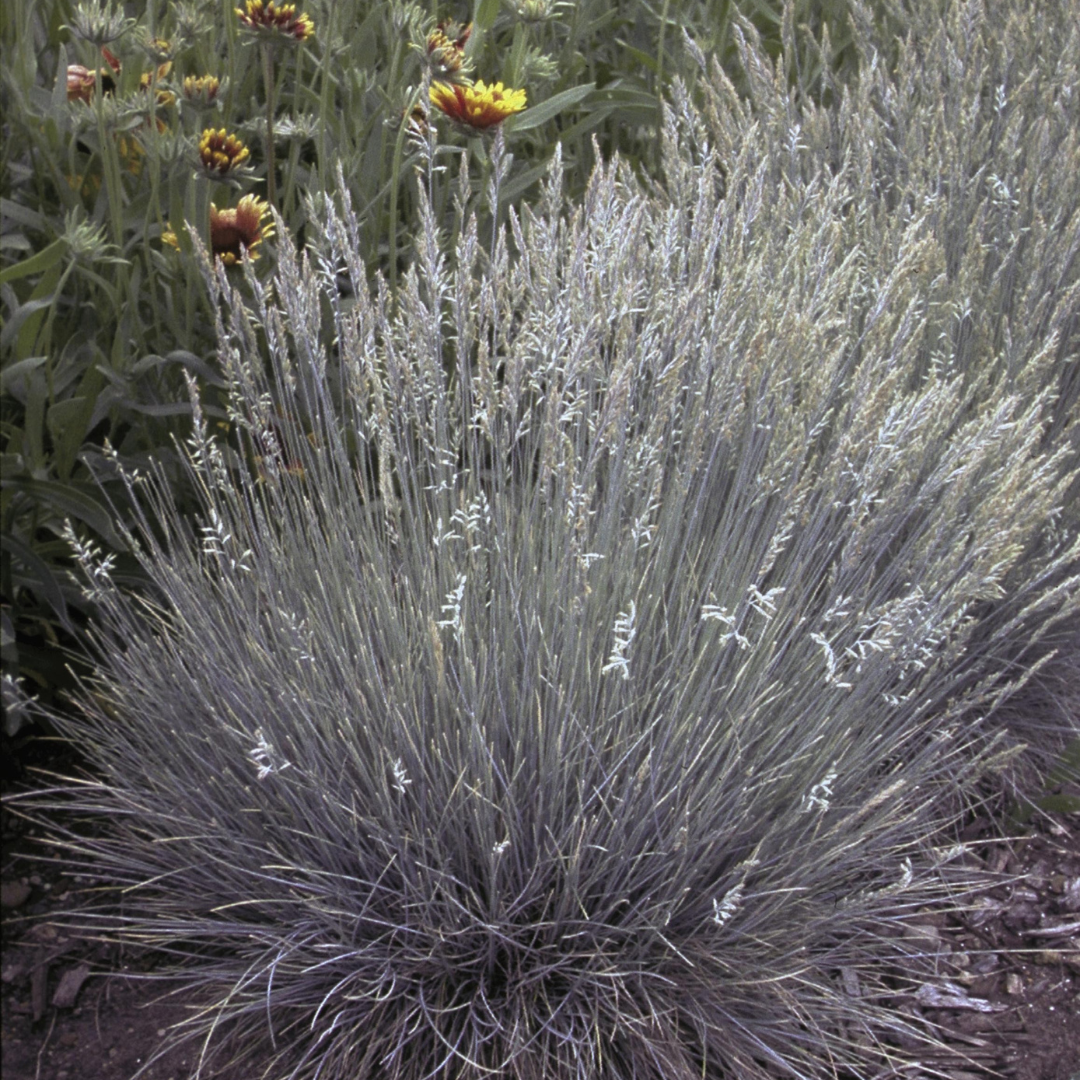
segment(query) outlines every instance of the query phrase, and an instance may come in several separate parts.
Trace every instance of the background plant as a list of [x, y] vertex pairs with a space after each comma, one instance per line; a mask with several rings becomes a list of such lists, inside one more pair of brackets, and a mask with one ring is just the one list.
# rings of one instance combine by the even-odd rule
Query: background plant
[[[794, 93], [743, 31], [745, 99], [718, 67], [698, 81], [700, 108], [677, 84], [663, 130], [663, 183], [645, 183], [625, 164], [598, 165], [580, 203], [565, 200], [558, 152], [542, 197], [485, 237], [463, 170], [455, 229], [440, 230], [438, 137], [420, 140], [416, 252], [393, 297], [380, 275], [369, 290], [358, 214], [347, 197], [310, 215], [306, 250], [282, 242], [273, 281], [209, 270], [232, 439], [216, 437], [194, 379], [186, 471], [202, 510], [192, 524], [164, 471], [138, 477], [118, 462], [121, 483], [147, 492], [130, 544], [156, 591], [150, 605], [114, 585], [108, 559], [81, 549], [85, 588], [105, 607], [97, 676], [64, 729], [86, 747], [98, 774], [55, 800], [109, 826], [65, 845], [127, 889], [123, 916], [103, 906], [97, 926], [170, 951], [204, 1010], [190, 1021], [210, 1065], [228, 1056], [265, 1076], [625, 1077], [875, 1076], [888, 1069], [937, 1067], [945, 1050], [901, 1008], [938, 977], [902, 929], [924, 906], [960, 903], [970, 886], [948, 829], [988, 767], [1002, 768], [1020, 741], [1076, 735], [1076, 715], [1009, 713], [1055, 636], [1072, 634], [1080, 604], [1075, 482], [1076, 205], [1068, 177], [1077, 176], [1072, 72], [1047, 45], [1071, 32], [1065, 3], [1031, 20], [961, 5], [900, 48], [895, 79], [875, 63], [875, 40], [857, 29], [858, 80], [828, 106]], [[489, 212], [509, 175], [504, 139], [487, 148]], [[994, 77], [1013, 68], [1035, 73], [1012, 96]], [[949, 137], [963, 103], [968, 137]]]

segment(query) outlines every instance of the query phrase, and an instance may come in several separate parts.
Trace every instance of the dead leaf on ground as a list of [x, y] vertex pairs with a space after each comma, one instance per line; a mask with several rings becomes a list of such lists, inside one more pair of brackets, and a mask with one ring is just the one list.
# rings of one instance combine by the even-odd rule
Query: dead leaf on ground
[[83, 983], [90, 977], [91, 971], [89, 964], [81, 963], [75, 967], [65, 971], [53, 996], [52, 1003], [54, 1007], [67, 1009], [73, 1007]]

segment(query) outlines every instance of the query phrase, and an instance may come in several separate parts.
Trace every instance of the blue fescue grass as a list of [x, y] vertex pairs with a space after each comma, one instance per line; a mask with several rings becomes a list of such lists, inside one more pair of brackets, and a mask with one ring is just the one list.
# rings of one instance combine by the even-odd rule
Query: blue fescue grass
[[[957, 56], [980, 84], [1056, 25], [997, 21], [963, 8], [903, 48], [897, 77], [875, 66], [871, 38], [860, 38], [864, 75], [830, 110], [793, 97], [748, 33], [740, 38], [751, 95], [744, 103], [718, 69], [700, 81], [701, 106], [676, 88], [664, 127], [665, 183], [647, 186], [617, 162], [598, 166], [579, 205], [563, 199], [558, 155], [537, 207], [505, 207], [505, 227], [483, 230], [456, 178], [440, 171], [434, 130], [414, 144], [421, 165], [415, 259], [396, 294], [367, 288], [358, 217], [347, 199], [311, 210], [321, 232], [303, 252], [283, 241], [273, 282], [208, 270], [228, 397], [229, 437], [214, 435], [192, 381], [193, 431], [184, 451], [203, 512], [193, 528], [160, 475], [116, 467], [148, 510], [128, 539], [156, 591], [140, 600], [111, 584], [109, 565], [86, 548], [78, 554], [105, 618], [82, 718], [63, 721], [98, 771], [56, 800], [106, 828], [58, 841], [127, 891], [121, 913], [106, 905], [77, 923], [164, 950], [200, 1008], [176, 1035], [199, 1038], [206, 1069], [228, 1062], [264, 1078], [663, 1080], [941, 1075], [949, 1054], [915, 1010], [921, 989], [944, 976], [904, 928], [926, 909], [960, 905], [981, 880], [948, 834], [979, 779], [1014, 758], [1023, 734], [1006, 711], [1055, 637], [1070, 634], [1078, 609], [1073, 422], [1075, 311], [1075, 107], [1047, 68], [1045, 83], [982, 101], [957, 84]], [[499, 207], [507, 153], [501, 137], [490, 146], [488, 208]], [[461, 193], [450, 245], [432, 208], [442, 185]], [[970, 109], [971, 140], [950, 139], [953, 94]], [[1028, 145], [1029, 109], [1045, 118]]]

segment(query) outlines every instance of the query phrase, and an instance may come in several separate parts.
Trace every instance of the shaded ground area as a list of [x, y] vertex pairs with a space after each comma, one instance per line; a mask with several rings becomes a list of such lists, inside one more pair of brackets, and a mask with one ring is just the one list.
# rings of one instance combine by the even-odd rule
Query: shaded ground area
[[[970, 822], [964, 837], [973, 844], [972, 856], [1000, 877], [1000, 884], [980, 898], [962, 919], [928, 911], [911, 929], [928, 963], [947, 976], [952, 986], [945, 996], [927, 989], [899, 1005], [965, 1049], [971, 1061], [963, 1070], [950, 1069], [944, 1074], [957, 1080], [999, 1075], [1014, 1080], [1080, 1080], [1080, 814], [1042, 815], [1004, 841], [988, 819]], [[155, 958], [148, 952], [74, 939], [50, 921], [51, 915], [74, 906], [97, 882], [72, 878], [61, 865], [34, 860], [41, 850], [33, 829], [5, 809], [3, 813], [3, 921], [2, 944], [2, 1080], [128, 1080], [151, 1059], [167, 1028], [185, 1016], [184, 1004], [164, 996], [170, 986], [153, 979]], [[145, 1080], [189, 1080], [194, 1071], [198, 1046], [171, 1051], [141, 1073]], [[245, 1077], [203, 1072], [207, 1080], [249, 1080]], [[6, 793], [26, 777], [7, 777]]]

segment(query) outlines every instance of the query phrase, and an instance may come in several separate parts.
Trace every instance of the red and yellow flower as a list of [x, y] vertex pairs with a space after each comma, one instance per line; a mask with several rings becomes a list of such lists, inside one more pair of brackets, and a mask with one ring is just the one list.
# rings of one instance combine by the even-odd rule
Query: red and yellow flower
[[[210, 244], [213, 255], [227, 266], [235, 266], [246, 258], [258, 259], [258, 246], [274, 232], [268, 203], [251, 194], [240, 199], [237, 207], [222, 209], [210, 205]], [[181, 246], [175, 230], [169, 226], [161, 235], [162, 242], [179, 250]]]
[[217, 77], [210, 75], [188, 76], [184, 78], [182, 85], [184, 98], [196, 106], [207, 107], [213, 104], [217, 99], [221, 86], [220, 81]]
[[[91, 103], [97, 81], [100, 81], [103, 93], [110, 94], [115, 91], [121, 68], [120, 60], [107, 48], [102, 48], [102, 54], [108, 65], [99, 69], [97, 73], [81, 65], [68, 65], [66, 73], [66, 83], [67, 97], [69, 101], [80, 100], [87, 104]], [[168, 105], [173, 103], [175, 97], [167, 90], [158, 90], [157, 99], [159, 105]], [[171, 62], [162, 63], [157, 69], [156, 79], [160, 81], [168, 76], [172, 68]], [[140, 77], [140, 87], [145, 90], [149, 89], [153, 81], [150, 73], [144, 72]]]
[[438, 82], [432, 84], [430, 90], [430, 102], [451, 119], [466, 128], [477, 130], [485, 130], [499, 124], [509, 117], [525, 109], [526, 105], [526, 93], [524, 89], [507, 89], [499, 82], [489, 86], [481, 80], [473, 84], [444, 83]]
[[250, 151], [236, 135], [227, 132], [224, 128], [216, 130], [208, 128], [203, 131], [198, 146], [199, 157], [202, 168], [207, 175], [215, 179], [223, 179], [241, 170], [250, 155]]
[[[71, 101], [80, 100], [87, 104], [91, 103], [97, 79], [94, 72], [81, 65], [68, 65], [66, 73], [66, 87], [67, 99]], [[103, 89], [108, 92], [116, 85], [111, 74], [101, 69], [100, 73]]]
[[433, 74], [438, 79], [447, 79], [452, 82], [463, 81], [469, 66], [464, 50], [472, 31], [472, 24], [462, 25], [454, 23], [439, 23], [436, 28], [429, 33], [426, 40], [426, 55]]
[[314, 24], [307, 14], [297, 14], [295, 4], [278, 4], [271, 0], [246, 0], [245, 7], [234, 10], [244, 28], [255, 34], [276, 36], [301, 42], [308, 40], [314, 33]]
[[227, 266], [234, 266], [245, 258], [258, 259], [258, 245], [273, 234], [274, 228], [268, 203], [251, 194], [240, 199], [237, 207], [220, 210], [212, 205], [210, 211], [210, 241], [212, 253]]

